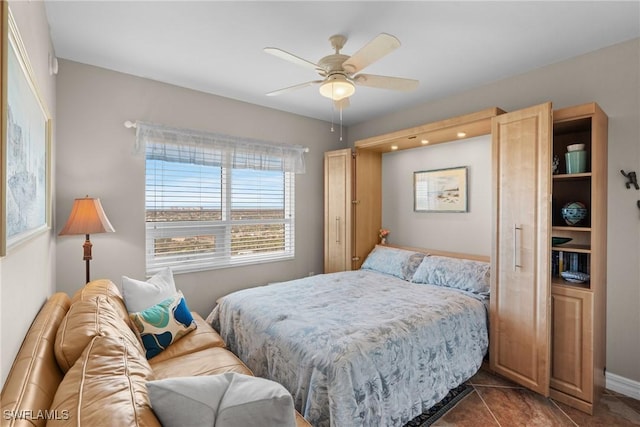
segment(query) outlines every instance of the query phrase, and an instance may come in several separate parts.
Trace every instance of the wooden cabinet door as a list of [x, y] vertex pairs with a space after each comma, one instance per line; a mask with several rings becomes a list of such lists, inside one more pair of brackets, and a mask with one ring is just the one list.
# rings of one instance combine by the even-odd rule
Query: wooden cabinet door
[[324, 273], [351, 270], [351, 223], [352, 179], [352, 156], [350, 148], [325, 153], [324, 165]]
[[593, 321], [592, 317], [593, 309], [593, 295], [591, 291], [561, 286], [554, 286], [552, 292], [552, 348], [551, 387], [587, 402], [593, 402]]
[[490, 366], [498, 373], [528, 388], [546, 396], [549, 392], [550, 362], [550, 268], [550, 229], [551, 223], [550, 206], [552, 114], [551, 103], [537, 106], [495, 117], [492, 122], [493, 154], [493, 219], [492, 276], [490, 306]]
[[354, 221], [352, 225], [354, 229], [353, 244], [353, 270], [359, 269], [367, 256], [379, 241], [378, 234], [381, 227], [382, 203], [382, 178], [381, 174], [382, 160], [382, 153], [373, 151], [360, 150], [356, 151], [355, 167], [355, 174], [353, 212]]

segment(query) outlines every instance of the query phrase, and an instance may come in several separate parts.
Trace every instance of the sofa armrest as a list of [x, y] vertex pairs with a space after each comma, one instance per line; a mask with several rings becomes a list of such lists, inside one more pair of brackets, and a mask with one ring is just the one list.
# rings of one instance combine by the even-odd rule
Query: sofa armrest
[[36, 416], [49, 409], [57, 389], [64, 375], [55, 361], [54, 346], [57, 330], [70, 306], [70, 298], [64, 293], [56, 293], [47, 301], [37, 315], [29, 329], [10, 371], [2, 390], [0, 398], [2, 407], [3, 425], [8, 427], [37, 426], [45, 426], [46, 418]]
[[296, 411], [296, 426], [299, 427], [311, 427], [311, 424], [304, 418], [302, 416], [299, 412]]

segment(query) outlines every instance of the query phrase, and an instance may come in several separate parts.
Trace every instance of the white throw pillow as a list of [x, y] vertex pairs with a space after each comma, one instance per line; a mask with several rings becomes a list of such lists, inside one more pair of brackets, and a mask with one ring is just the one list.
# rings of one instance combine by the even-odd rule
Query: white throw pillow
[[164, 427], [202, 427], [206, 426], [225, 427], [296, 427], [295, 412], [292, 396], [281, 384], [265, 379], [231, 372], [222, 374], [186, 377], [178, 377], [147, 382], [147, 386], [152, 407], [156, 415]]
[[143, 311], [171, 297], [177, 293], [172, 272], [170, 268], [166, 267], [146, 281], [136, 280], [123, 275], [122, 280], [122, 288], [123, 298], [128, 311], [132, 313]]

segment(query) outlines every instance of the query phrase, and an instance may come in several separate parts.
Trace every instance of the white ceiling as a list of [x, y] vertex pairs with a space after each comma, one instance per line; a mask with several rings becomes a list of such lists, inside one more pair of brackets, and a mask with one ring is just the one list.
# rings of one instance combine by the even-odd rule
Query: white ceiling
[[344, 124], [349, 125], [544, 66], [640, 36], [640, 1], [505, 2], [361, 1], [342, 2], [324, 1], [255, 2], [185, 1], [71, 1], [45, 0], [56, 56], [63, 58], [302, 115], [329, 121], [334, 113], [331, 102], [319, 94], [317, 85], [275, 97], [264, 96], [267, 92], [319, 78], [314, 71], [285, 61], [263, 52], [264, 46], [278, 47], [313, 62], [333, 52], [327, 39], [335, 33], [349, 38], [342, 52], [349, 56], [382, 31], [394, 35], [402, 42], [400, 48], [365, 69], [366, 73], [412, 78], [420, 81], [419, 89], [409, 93], [398, 92], [358, 86], [349, 108], [344, 111]]

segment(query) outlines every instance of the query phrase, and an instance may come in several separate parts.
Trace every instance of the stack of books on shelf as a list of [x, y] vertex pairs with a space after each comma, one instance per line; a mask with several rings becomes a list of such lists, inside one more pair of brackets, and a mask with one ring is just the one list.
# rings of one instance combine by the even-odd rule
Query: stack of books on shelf
[[563, 251], [554, 251], [552, 253], [552, 276], [559, 277], [561, 272], [568, 271], [580, 272], [590, 274], [590, 265], [589, 254]]

